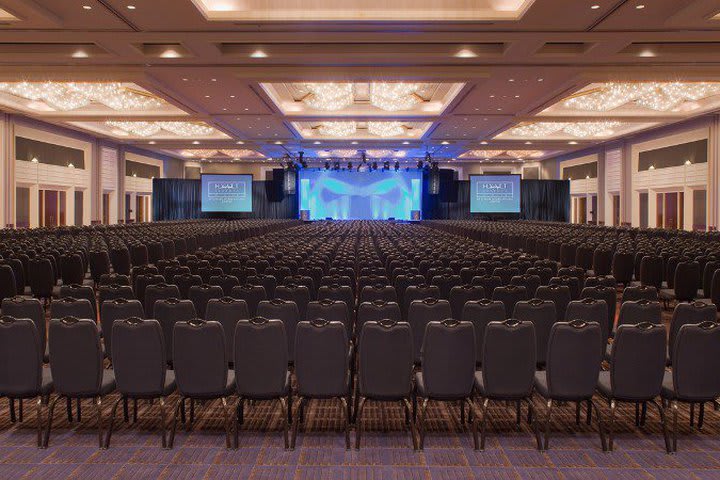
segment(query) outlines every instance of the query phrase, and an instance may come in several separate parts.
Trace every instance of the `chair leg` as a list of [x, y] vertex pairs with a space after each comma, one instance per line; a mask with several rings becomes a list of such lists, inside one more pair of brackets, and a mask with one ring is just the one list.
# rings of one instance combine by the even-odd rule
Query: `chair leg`
[[350, 419], [351, 413], [349, 409], [348, 399], [344, 397], [340, 397], [340, 401], [343, 412], [345, 423], [344, 427], [345, 431], [345, 440], [346, 448], [348, 451], [351, 447], [350, 438]]
[[677, 451], [677, 435], [678, 413], [678, 405], [677, 401], [673, 400], [671, 404], [672, 414], [673, 412], [672, 431], [672, 451], [675, 452]]
[[45, 431], [45, 436], [43, 444], [44, 444], [44, 448], [47, 448], [49, 444], [49, 438], [52, 425], [52, 421], [54, 409], [59, 399], [62, 397], [58, 395], [50, 404], [48, 414], [48, 422], [47, 427]]
[[10, 413], [11, 424], [16, 422], [16, 416], [15, 403], [14, 399], [10, 398], [8, 398]]
[[359, 450], [360, 446], [361, 435], [362, 429], [362, 424], [361, 420], [362, 414], [367, 398], [363, 397], [356, 396], [356, 400], [357, 404], [355, 411], [355, 426], [356, 432], [355, 445], [355, 449]]
[[477, 423], [473, 414], [473, 406], [472, 397], [468, 397], [463, 401], [467, 402], [468, 408], [468, 421], [470, 422], [472, 431], [473, 439], [473, 445], [475, 450], [477, 450], [479, 446], [478, 432], [477, 427]]
[[601, 443], [602, 451], [605, 452], [607, 451], [606, 436], [605, 438], [604, 424], [601, 411], [591, 398], [588, 401], [588, 418], [590, 417], [589, 413], [592, 407], [594, 407], [596, 413], [598, 426], [599, 428]]
[[639, 402], [635, 402], [635, 426], [638, 427], [640, 426], [640, 407]]
[[[288, 435], [289, 425], [289, 412], [288, 405], [289, 405], [285, 398], [281, 397], [279, 399], [281, 406], [281, 410], [283, 418], [283, 425], [284, 447], [286, 450], [289, 449], [289, 439]], [[238, 445], [236, 435], [235, 449]]]
[[105, 449], [105, 441], [103, 428], [102, 401], [102, 397], [98, 396], [92, 400], [96, 408], [97, 414], [97, 423], [98, 433], [99, 449]]
[[236, 414], [236, 421], [237, 425], [242, 425], [244, 421], [244, 401], [243, 397], [239, 397], [239, 399], [237, 403]]
[[667, 420], [664, 409], [654, 400], [652, 402], [657, 408], [660, 416], [664, 439], [667, 453], [670, 454], [674, 451], [671, 445], [669, 435], [668, 436]]
[[174, 443], [174, 439], [176, 431], [177, 423], [177, 418], [179, 415], [182, 406], [184, 405], [185, 397], [180, 396], [176, 405], [171, 427], [168, 443], [168, 448], [172, 450]]
[[133, 423], [137, 423], [138, 417], [138, 401], [137, 399], [133, 399]]
[[78, 422], [80, 423], [82, 420], [82, 415], [81, 400], [82, 399], [78, 398], [76, 400], [76, 413], [77, 413], [76, 417]]
[[425, 430], [424, 426], [425, 418], [427, 412], [427, 408], [429, 400], [428, 398], [425, 398], [422, 403], [420, 407], [418, 423], [419, 447], [420, 451], [424, 449], [424, 444]]
[[128, 400], [127, 398], [123, 398], [123, 418], [125, 423], [129, 423], [129, 413]]
[[67, 412], [68, 422], [71, 423], [73, 422], [74, 418], [72, 411], [72, 399], [70, 398], [66, 398], [66, 408]]
[[694, 427], [695, 421], [695, 405], [694, 403], [690, 403], [690, 426], [691, 428]]
[[521, 426], [521, 401], [519, 400], [517, 401], [516, 402], [516, 427], [518, 431], [520, 430]]
[[647, 414], [647, 402], [642, 402], [641, 406], [640, 425], [641, 426], [645, 426], [646, 422]]
[[575, 422], [578, 427], [580, 423], [581, 406], [581, 404], [580, 402], [576, 402]]
[[105, 440], [105, 444], [104, 448], [107, 449], [109, 448], [110, 441], [113, 430], [114, 420], [116, 413], [118, 407], [121, 401], [125, 400], [125, 396], [121, 396], [113, 405], [112, 410], [111, 408], [110, 422], [108, 427], [108, 431]]
[[[300, 417], [304, 404], [307, 400], [303, 397], [299, 397], [298, 409], [296, 415], [296, 419], [293, 425], [292, 433], [291, 438], [290, 449], [292, 450], [295, 448], [296, 442], [297, 433], [299, 425], [301, 422]], [[292, 406], [289, 407], [292, 408]]]
[[23, 409], [23, 399], [19, 398], [21, 399], [18, 399], [18, 418], [20, 423], [22, 423], [24, 418]]
[[549, 441], [551, 432], [550, 427], [552, 414], [553, 412], [554, 404], [552, 399], [547, 400], [547, 415], [545, 425], [545, 436], [543, 450], [548, 450], [549, 446]]
[[231, 449], [232, 447], [230, 425], [230, 416], [228, 410], [228, 403], [226, 397], [222, 397], [221, 401], [223, 413], [223, 421], [226, 434], [226, 449]]
[[161, 444], [163, 449], [167, 449], [167, 432], [166, 409], [166, 403], [164, 397], [160, 397], [159, 399], [161, 431]]
[[481, 423], [480, 440], [480, 444], [478, 450], [484, 451], [485, 447], [486, 431], [487, 422], [489, 414], [488, 411], [489, 399], [485, 398], [483, 399], [481, 398], [482, 403], [480, 409], [481, 420], [479, 419]]
[[608, 441], [609, 451], [612, 452], [614, 447], [613, 430], [614, 424], [617, 405], [615, 400], [610, 400], [610, 417], [608, 425]]
[[[415, 427], [415, 422], [407, 420], [408, 422], [411, 434], [413, 446], [413, 449], [416, 450], [418, 449]], [[407, 418], [407, 412], [410, 412], [412, 409], [411, 403], [407, 398], [403, 400], [405, 406], [406, 416]]]
[[701, 401], [699, 408], [698, 420], [697, 425], [698, 430], [702, 430], [702, 429], [704, 422], [704, 417], [705, 403]]
[[592, 399], [588, 399], [586, 403], [586, 408], [587, 412], [586, 417], [586, 423], [587, 425], [591, 425], [593, 404]]
[[464, 400], [462, 400], [458, 403], [460, 403], [460, 422], [463, 427], [465, 423], [465, 404]]
[[43, 402], [42, 400], [42, 396], [38, 396], [36, 400], [37, 429], [37, 448], [43, 448], [42, 429], [42, 406]]

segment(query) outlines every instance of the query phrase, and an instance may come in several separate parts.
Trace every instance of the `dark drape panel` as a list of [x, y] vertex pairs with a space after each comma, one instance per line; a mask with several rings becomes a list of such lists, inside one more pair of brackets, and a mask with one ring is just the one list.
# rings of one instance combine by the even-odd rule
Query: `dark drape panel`
[[521, 202], [522, 218], [530, 220], [570, 222], [570, 185], [569, 181], [563, 180], [522, 180], [521, 185]]
[[521, 180], [521, 215], [483, 215], [470, 213], [470, 182], [465, 180], [461, 181], [455, 181], [454, 185], [457, 189], [457, 195], [443, 195], [442, 188], [447, 185], [441, 185], [441, 193], [437, 195], [431, 195], [427, 192], [427, 178], [423, 187], [423, 197], [422, 202], [423, 218], [429, 219], [514, 218], [533, 220], [568, 222], [570, 215], [570, 187], [568, 181], [558, 180]]
[[298, 218], [298, 204], [297, 195], [274, 195], [276, 188], [272, 181], [253, 181], [253, 213], [215, 214], [205, 214], [201, 212], [201, 180], [171, 179], [153, 179], [153, 219], [158, 220], [169, 220], [203, 218], [264, 218], [268, 219], [281, 218]]

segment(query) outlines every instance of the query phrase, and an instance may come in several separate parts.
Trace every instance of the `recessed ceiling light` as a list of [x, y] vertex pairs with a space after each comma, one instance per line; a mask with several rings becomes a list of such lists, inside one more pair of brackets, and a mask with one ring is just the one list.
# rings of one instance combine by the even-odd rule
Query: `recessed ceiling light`
[[210, 95], [206, 95], [203, 97], [207, 98], [211, 98], [211, 96]]
[[520, 98], [520, 95], [515, 95], [514, 98]]
[[148, 143], [152, 145], [156, 144], [156, 142], [154, 141], [149, 141]]
[[196, 140], [191, 143], [195, 145], [201, 144], [200, 143], [200, 142]]
[[314, 141], [313, 144], [315, 145], [319, 145], [322, 143], [319, 141]]
[[135, 10], [136, 8], [136, 6], [134, 5], [127, 5], [127, 9], [131, 10]]
[[569, 141], [568, 144], [571, 145], [576, 145], [579, 143], [576, 141]]
[[356, 141], [352, 141], [351, 143], [352, 145], [356, 145], [359, 143]]
[[532, 145], [532, 142], [531, 141], [527, 141], [526, 140], [525, 145]]
[[463, 48], [455, 53], [453, 57], [460, 58], [474, 58], [478, 56], [476, 53], [469, 49], [465, 48]]
[[590, 8], [594, 10], [599, 9], [600, 7], [600, 5], [594, 4], [596, 5], [592, 5]]
[[74, 52], [73, 51], [72, 58], [88, 58], [89, 56], [89, 54], [83, 50], [78, 50]]
[[188, 81], [188, 78], [184, 78], [181, 80], [185, 81]]
[[211, 80], [212, 82], [216, 82], [218, 80], [216, 78], [212, 78]]
[[89, 5], [83, 5], [82, 8], [86, 10], [90, 10], [93, 8]]
[[538, 78], [537, 81], [539, 82], [541, 82], [545, 79], [541, 78]]
[[447, 141], [442, 141], [441, 144], [444, 145], [449, 145], [449, 142]]
[[486, 141], [481, 141], [480, 144], [482, 145], [486, 145], [489, 143]]
[[502, 111], [502, 108], [497, 108], [497, 111]]
[[403, 141], [402, 144], [405, 145], [409, 145], [410, 142], [408, 141]]
[[284, 143], [280, 141], [275, 141], [274, 144], [277, 145], [281, 145]]
[[645, 7], [645, 5], [643, 4], [639, 4], [634, 8], [639, 9], [644, 9]]
[[236, 144], [243, 145], [244, 143], [244, 141], [237, 141]]
[[235, 98], [235, 95], [230, 95], [230, 98]]
[[268, 55], [263, 51], [261, 50], [257, 50], [253, 52], [252, 52], [250, 56], [252, 58], [267, 58]]
[[245, 107], [247, 108], [244, 108], [244, 111], [249, 111], [249, 108]]

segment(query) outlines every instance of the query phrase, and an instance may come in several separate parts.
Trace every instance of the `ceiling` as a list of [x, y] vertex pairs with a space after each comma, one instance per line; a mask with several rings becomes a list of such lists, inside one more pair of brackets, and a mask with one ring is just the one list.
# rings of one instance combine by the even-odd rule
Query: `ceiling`
[[[18, 113], [186, 160], [209, 158], [249, 161], [305, 152], [307, 158], [358, 157], [358, 151], [369, 150], [391, 159], [414, 159], [429, 151], [437, 158], [456, 158], [460, 161], [520, 159], [534, 161], [719, 110], [720, 101], [720, 13], [718, 0], [408, 0], [382, 1], [279, 0], [274, 2], [243, 0], [0, 0], [0, 110]], [[73, 82], [71, 102], [58, 103], [56, 98], [37, 98], [34, 82], [50, 82], [67, 94], [67, 82]], [[373, 98], [380, 88], [409, 88], [409, 97], [387, 104]], [[347, 91], [337, 104], [312, 102], [330, 84]], [[109, 101], [93, 83], [120, 85], [122, 103]], [[395, 136], [381, 136], [367, 126], [380, 123]], [[19, 92], [5, 87], [26, 81], [31, 86]], [[192, 151], [217, 154], [206, 157], [187, 154]]]

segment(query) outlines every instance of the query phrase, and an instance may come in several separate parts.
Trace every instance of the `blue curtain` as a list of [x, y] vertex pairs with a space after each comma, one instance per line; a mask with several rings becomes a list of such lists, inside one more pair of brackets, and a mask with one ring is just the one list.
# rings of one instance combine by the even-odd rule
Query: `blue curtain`
[[199, 180], [173, 179], [175, 178], [159, 179], [155, 178], [153, 182], [153, 219], [158, 220], [170, 220], [204, 218], [265, 218], [270, 219], [279, 218], [298, 218], [298, 206], [297, 195], [287, 195], [282, 193], [282, 188], [278, 189], [274, 181], [253, 181], [253, 213], [205, 214], [201, 212], [201, 184]]

